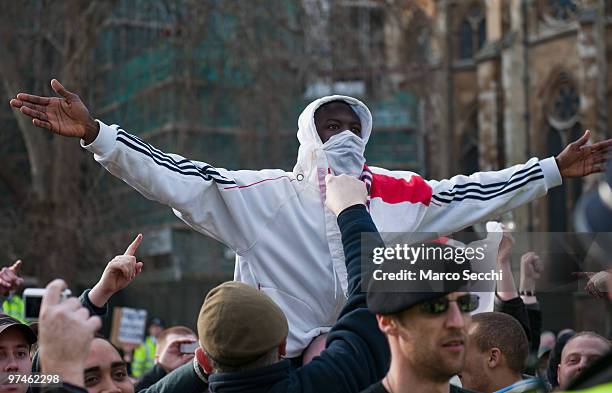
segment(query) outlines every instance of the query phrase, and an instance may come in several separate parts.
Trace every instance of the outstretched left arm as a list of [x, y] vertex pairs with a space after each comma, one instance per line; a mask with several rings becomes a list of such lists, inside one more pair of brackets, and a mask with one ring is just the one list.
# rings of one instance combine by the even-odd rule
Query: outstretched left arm
[[473, 224], [502, 214], [546, 194], [548, 190], [562, 183], [562, 178], [580, 177], [604, 171], [605, 163], [612, 148], [612, 139], [587, 145], [591, 131], [586, 131], [582, 137], [566, 146], [558, 156], [540, 160], [533, 158], [526, 163], [497, 171], [481, 172], [467, 176], [459, 175], [447, 180], [427, 182], [431, 189], [431, 198], [424, 214], [417, 226], [416, 232], [434, 232], [442, 234], [452, 233]]

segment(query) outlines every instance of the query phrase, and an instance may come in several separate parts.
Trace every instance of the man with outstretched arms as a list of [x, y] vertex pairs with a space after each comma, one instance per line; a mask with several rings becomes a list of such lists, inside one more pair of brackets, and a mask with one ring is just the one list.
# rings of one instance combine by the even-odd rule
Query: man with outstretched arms
[[340, 233], [334, 216], [325, 206], [325, 174], [347, 174], [362, 179], [368, 186], [370, 212], [380, 232], [452, 233], [472, 224], [515, 208], [547, 193], [550, 188], [560, 185], [563, 177], [583, 176], [601, 171], [605, 155], [612, 144], [610, 140], [587, 146], [589, 132], [568, 147], [555, 158], [537, 159], [499, 171], [485, 172], [438, 181], [426, 181], [413, 172], [388, 170], [365, 165], [364, 151], [372, 130], [372, 117], [368, 108], [357, 99], [344, 96], [325, 96], [308, 105], [298, 119], [298, 137], [300, 145], [296, 164], [292, 172], [277, 169], [232, 171], [162, 152], [118, 125], [108, 125], [92, 118], [79, 97], [66, 89], [55, 79], [50, 83], [60, 97], [43, 97], [20, 93], [10, 104], [32, 118], [34, 124], [63, 136], [80, 138], [82, 146], [94, 154], [94, 158], [110, 172], [126, 182], [146, 197], [172, 207], [176, 215], [197, 231], [215, 238], [233, 249], [237, 255], [235, 279], [261, 289], [283, 309], [289, 322], [287, 357], [298, 357], [314, 338], [330, 329], [346, 300], [347, 280]]

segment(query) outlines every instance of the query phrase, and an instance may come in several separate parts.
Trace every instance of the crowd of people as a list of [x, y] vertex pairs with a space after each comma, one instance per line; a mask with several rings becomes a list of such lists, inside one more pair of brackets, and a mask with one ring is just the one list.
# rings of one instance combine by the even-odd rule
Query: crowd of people
[[[65, 137], [76, 137], [106, 169], [148, 197], [173, 207], [176, 215], [196, 230], [225, 243], [238, 254], [235, 278], [207, 292], [198, 315], [196, 333], [183, 325], [162, 329], [162, 321], [154, 321], [155, 349], [146, 343], [133, 356], [131, 368], [121, 350], [97, 333], [108, 310], [108, 300], [136, 279], [144, 267], [135, 257], [142, 235], [107, 265], [99, 281], [78, 298], [61, 299], [67, 284], [58, 278], [47, 285], [36, 329], [6, 314], [0, 320], [0, 362], [5, 373], [58, 375], [60, 384], [7, 383], [1, 387], [12, 391], [113, 392], [481, 392], [612, 391], [612, 354], [610, 340], [594, 332], [542, 332], [542, 316], [535, 290], [543, 267], [538, 256], [531, 251], [521, 256], [519, 286], [512, 276], [510, 253], [515, 241], [505, 230], [495, 257], [498, 271], [507, 272], [498, 278], [494, 292], [494, 311], [478, 312], [481, 298], [462, 273], [471, 269], [470, 263], [428, 263], [436, 273], [457, 274], [460, 278], [413, 289], [408, 281], [402, 291], [391, 290], [379, 281], [364, 282], [374, 249], [385, 245], [379, 232], [413, 232], [416, 241], [445, 255], [460, 246], [418, 236], [424, 233], [448, 234], [525, 204], [561, 184], [563, 178], [584, 176], [603, 171], [612, 140], [590, 144], [588, 131], [554, 158], [536, 159], [497, 172], [485, 172], [439, 181], [427, 181], [412, 173], [367, 166], [363, 154], [373, 126], [369, 109], [354, 97], [328, 96], [309, 104], [298, 120], [300, 147], [295, 170], [230, 171], [162, 152], [116, 125], [110, 126], [92, 118], [79, 97], [53, 79], [52, 86], [60, 97], [41, 97], [19, 92], [10, 105], [31, 118], [34, 124]], [[601, 297], [612, 285], [612, 273], [603, 270], [589, 278], [588, 292]], [[0, 285], [6, 293], [21, 285], [17, 264], [0, 270]], [[416, 270], [424, 261], [417, 260], [410, 265]], [[363, 234], [369, 233], [372, 241], [364, 241]]]

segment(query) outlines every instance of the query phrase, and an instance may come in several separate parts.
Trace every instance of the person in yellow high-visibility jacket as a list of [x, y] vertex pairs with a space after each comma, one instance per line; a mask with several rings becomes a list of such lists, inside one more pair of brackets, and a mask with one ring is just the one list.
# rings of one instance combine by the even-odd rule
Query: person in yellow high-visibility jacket
[[2, 305], [3, 313], [16, 319], [25, 324], [24, 315], [24, 303], [22, 299], [18, 294], [14, 294], [8, 298], [3, 301]]
[[134, 377], [139, 378], [154, 366], [155, 356], [156, 351], [157, 337], [163, 329], [163, 322], [158, 318], [153, 318], [148, 327], [149, 336], [146, 337], [144, 342], [135, 349], [131, 366], [131, 372]]
[[[7, 315], [19, 320], [20, 322], [25, 323], [24, 316], [24, 304], [22, 298], [18, 295], [15, 292], [19, 286], [23, 285], [24, 279], [18, 276], [18, 272], [21, 264], [21, 260], [17, 260], [14, 264], [9, 267], [2, 267], [0, 270], [0, 295], [9, 297], [2, 302], [2, 312]], [[12, 292], [14, 295], [9, 296]]]

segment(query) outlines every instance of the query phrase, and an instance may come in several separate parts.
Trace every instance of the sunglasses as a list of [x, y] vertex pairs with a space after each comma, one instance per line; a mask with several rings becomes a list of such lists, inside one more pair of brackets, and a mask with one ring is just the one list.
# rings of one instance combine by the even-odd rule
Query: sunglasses
[[461, 312], [466, 313], [471, 312], [477, 309], [479, 305], [479, 296], [474, 294], [467, 294], [459, 297], [455, 300], [450, 300], [444, 296], [440, 298], [423, 302], [417, 305], [421, 312], [428, 314], [441, 314], [447, 311], [451, 302], [456, 302]]

